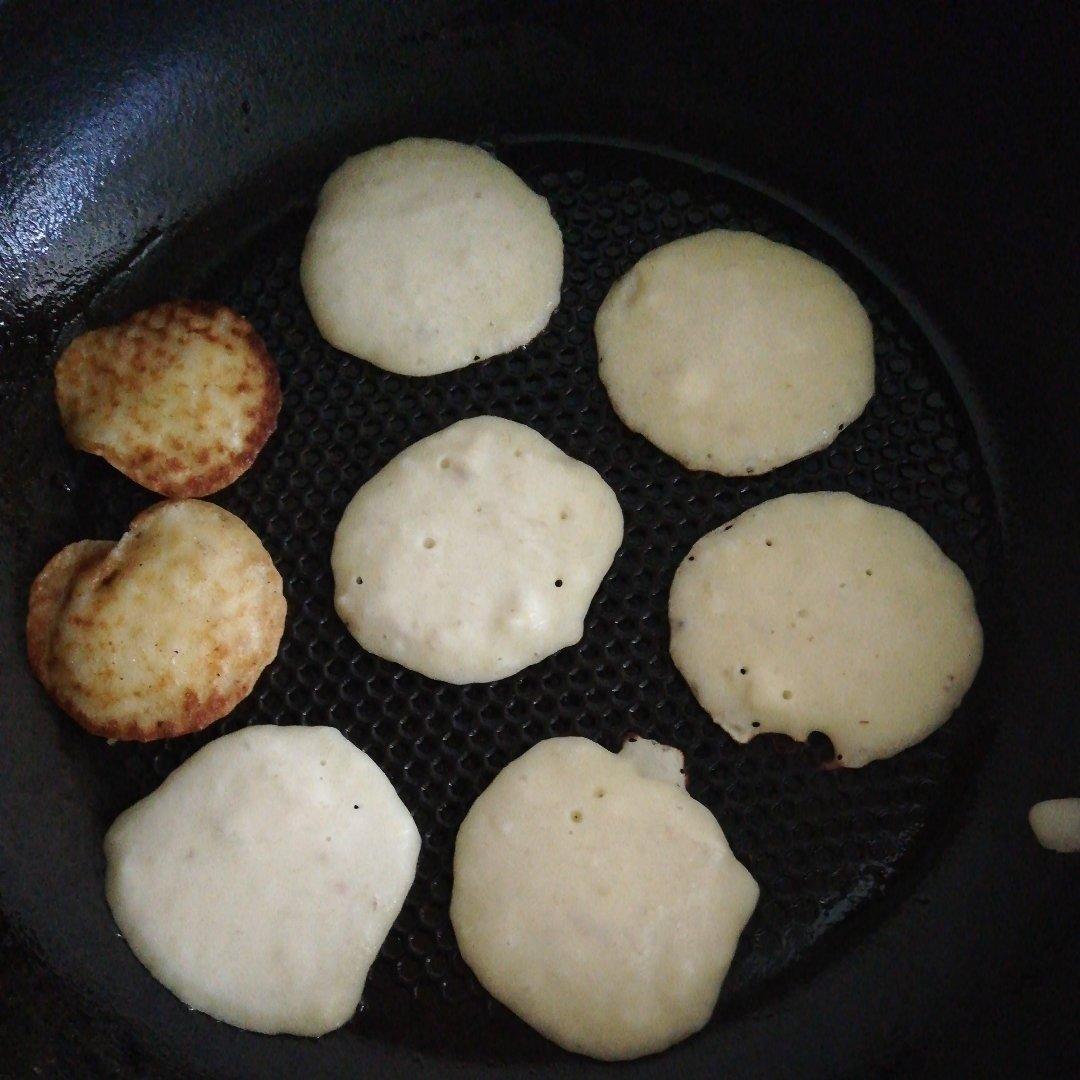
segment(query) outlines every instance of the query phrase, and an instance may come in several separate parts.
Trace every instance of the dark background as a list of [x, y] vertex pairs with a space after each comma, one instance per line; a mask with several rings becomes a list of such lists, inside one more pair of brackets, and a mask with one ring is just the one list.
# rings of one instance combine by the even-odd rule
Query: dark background
[[[1063, 720], [1031, 748], [1049, 795], [1080, 794], [1076, 706], [1059, 698], [1075, 681], [1076, 382], [1071, 369], [1077, 343], [1076, 177], [1077, 7], [1067, 4], [712, 4], [572, 3], [282, 4], [278, 10], [252, 3], [78, 4], [0, 1], [0, 397], [51, 347], [56, 326], [125, 254], [148, 244], [215, 191], [208, 176], [231, 160], [213, 139], [223, 120], [203, 110], [200, 80], [219, 77], [199, 63], [205, 48], [229, 37], [235, 51], [236, 106], [245, 118], [234, 160], [270, 166], [287, 146], [296, 159], [333, 161], [352, 133], [340, 126], [322, 143], [260, 110], [263, 96], [304, 93], [295, 57], [320, 37], [338, 38], [326, 110], [339, 110], [346, 94], [355, 112], [354, 131], [401, 135], [388, 119], [415, 108], [426, 129], [453, 128], [466, 138], [504, 131], [561, 131], [631, 137], [701, 154], [742, 170], [818, 211], [888, 265], [964, 355], [982, 358], [975, 379], [984, 398], [1009, 399], [1009, 423], [1002, 439], [1025, 525], [1010, 551], [1030, 615], [1046, 629], [1022, 696], [1032, 715], [1058, 714]], [[1045, 926], [1008, 927], [1029, 937], [1013, 971], [993, 971], [915, 1044], [882, 1047], [881, 1061], [860, 1068], [886, 1075], [1066, 1076], [1080, 1071], [1076, 1022], [1080, 933], [1053, 939]], [[0, 947], [0, 1077], [86, 1075], [89, 1047], [96, 1044], [101, 1074], [147, 1075], [133, 1048], [51, 977], [5, 930]], [[154, 212], [87, 185], [77, 213], [57, 216], [50, 204], [49, 170], [70, 159], [80, 123], [69, 102], [116, 103], [116, 132], [153, 118], [163, 92], [181, 98], [186, 125], [170, 143], [118, 138], [123, 170], [155, 176]], [[1079, 863], [1048, 855], [1044, 863], [1065, 905], [1080, 911]], [[1019, 886], [1003, 879], [988, 883], [993, 891]], [[170, 54], [184, 63], [163, 72]]]

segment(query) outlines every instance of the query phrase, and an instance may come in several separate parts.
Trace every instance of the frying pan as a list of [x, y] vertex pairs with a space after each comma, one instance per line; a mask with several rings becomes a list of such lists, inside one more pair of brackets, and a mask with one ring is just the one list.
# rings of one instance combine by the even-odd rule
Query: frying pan
[[[0, 747], [0, 913], [4, 919], [2, 1075], [232, 1076], [599, 1075], [612, 1069], [559, 1052], [485, 997], [457, 955], [446, 915], [453, 836], [467, 806], [500, 767], [543, 736], [579, 731], [612, 746], [630, 728], [686, 749], [693, 793], [711, 806], [764, 892], [710, 1026], [669, 1053], [620, 1067], [622, 1075], [1075, 1075], [1078, 864], [1038, 849], [1025, 824], [1030, 803], [1080, 788], [1068, 600], [1074, 583], [1075, 469], [1067, 297], [1072, 203], [1054, 155], [1068, 144], [1068, 26], [1014, 7], [951, 14], [890, 7], [567, 3], [285, 4], [191, 0], [183, 6], [9, 1], [0, 7]], [[244, 706], [207, 733], [159, 745], [110, 747], [80, 732], [48, 703], [26, 668], [22, 624], [32, 574], [67, 541], [116, 536], [150, 496], [64, 443], [51, 400], [50, 364], [72, 334], [162, 297], [196, 294], [231, 303], [254, 320], [283, 368], [282, 425], [251, 473], [220, 496], [261, 534], [285, 577], [291, 617], [281, 655]], [[217, 733], [255, 721], [334, 723], [377, 759], [414, 813], [426, 841], [417, 882], [350, 1025], [318, 1041], [254, 1036], [188, 1011], [145, 973], [116, 935], [102, 897], [101, 837], [111, 818]], [[840, 487], [911, 512], [973, 578], [988, 639], [982, 672], [959, 714], [921, 747], [861, 770], [823, 771], [829, 747], [760, 740], [738, 748], [707, 720], [669, 664], [664, 609], [671, 574], [692, 540], [744, 508], [782, 491]], [[362, 654], [333, 616], [327, 561], [332, 525], [354, 489], [403, 446], [459, 417], [487, 411], [526, 421], [608, 477], [627, 512], [627, 540], [591, 611], [583, 644], [494, 687], [444, 687]], [[596, 381], [591, 319], [610, 281], [656, 243], [715, 225], [759, 230], [823, 257], [855, 287], [874, 318], [879, 390], [866, 414], [827, 451], [750, 482], [687, 472], [618, 425]], [[568, 242], [565, 295], [551, 326], [530, 348], [449, 377], [412, 382], [379, 372], [322, 344], [298, 295], [296, 258], [319, 182], [346, 154], [404, 134], [440, 135], [484, 143], [549, 198]]]

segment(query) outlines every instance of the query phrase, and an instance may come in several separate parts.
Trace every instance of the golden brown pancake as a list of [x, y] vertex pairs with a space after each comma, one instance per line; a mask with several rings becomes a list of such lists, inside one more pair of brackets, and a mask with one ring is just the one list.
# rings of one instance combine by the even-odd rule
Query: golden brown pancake
[[260, 673], [276, 655], [283, 629], [286, 609], [281, 579], [261, 541], [239, 518], [210, 503], [190, 500], [158, 503], [136, 517], [120, 542], [85, 541], [67, 546], [44, 567], [31, 588], [26, 637], [31, 667], [53, 700], [90, 732], [115, 739], [145, 741], [197, 731], [230, 712], [251, 690]]
[[84, 333], [69, 345], [55, 367], [56, 396], [66, 437], [78, 448], [101, 456], [130, 478], [149, 489], [174, 499], [209, 495], [233, 482], [248, 469], [276, 426], [281, 400], [278, 372], [260, 337], [248, 321], [226, 307], [210, 303], [174, 300], [140, 312], [120, 324]]

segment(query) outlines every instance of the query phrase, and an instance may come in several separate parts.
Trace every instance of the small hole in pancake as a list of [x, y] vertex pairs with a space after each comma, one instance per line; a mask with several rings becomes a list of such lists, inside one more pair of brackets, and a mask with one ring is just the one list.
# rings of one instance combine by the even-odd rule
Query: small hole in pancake
[[766, 539], [765, 542], [765, 546], [769, 547], [773, 546], [773, 540], [771, 539]]
[[571, 819], [574, 823], [578, 823], [582, 822], [583, 818], [583, 813], [579, 810], [575, 810], [570, 814]]
[[431, 549], [435, 547], [436, 543], [435, 539], [428, 537], [423, 541], [423, 545], [425, 549]]
[[739, 672], [742, 675], [746, 675], [748, 669], [745, 667], [740, 667]]
[[784, 690], [782, 693], [782, 698], [785, 700], [791, 700], [793, 696], [792, 691], [788, 690]]
[[725, 525], [724, 524], [722, 532], [723, 531], [728, 531], [732, 529], [733, 527], [733, 523], [729, 523]]
[[354, 810], [358, 810], [359, 809], [359, 805], [357, 804], [353, 804], [353, 808]]
[[840, 423], [837, 428], [838, 432], [843, 430], [846, 424]]
[[594, 792], [594, 796], [597, 798], [603, 798], [605, 794], [604, 788], [597, 788]]
[[554, 583], [556, 588], [561, 588], [563, 584], [563, 583], [562, 579], [556, 579], [555, 583]]
[[755, 471], [753, 467], [747, 467], [746, 472], [747, 475], [753, 475]]
[[866, 576], [872, 576], [873, 573], [871, 569], [867, 569], [865, 572]]
[[691, 555], [689, 556], [688, 557], [688, 561], [695, 561], [695, 556]]
[[358, 575], [355, 580], [356, 585], [362, 585], [363, 581], [362, 576]]
[[754, 728], [758, 728], [762, 725], [761, 724], [760, 722], [755, 720], [756, 721], [752, 721], [751, 726]]

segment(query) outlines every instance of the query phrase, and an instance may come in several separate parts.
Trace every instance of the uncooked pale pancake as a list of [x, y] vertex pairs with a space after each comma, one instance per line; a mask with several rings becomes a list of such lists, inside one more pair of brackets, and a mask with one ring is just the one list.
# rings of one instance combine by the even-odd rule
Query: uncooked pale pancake
[[714, 230], [669, 243], [648, 254], [614, 285], [598, 311], [595, 326], [602, 380], [621, 420], [688, 467], [732, 475], [760, 474], [831, 444], [840, 429], [859, 416], [874, 390], [872, 325], [854, 293], [834, 271], [804, 253], [751, 233]]
[[614, 493], [593, 469], [565, 454], [538, 433], [521, 424], [491, 416], [463, 420], [407, 448], [362, 487], [346, 509], [335, 536], [332, 558], [336, 609], [357, 641], [368, 651], [426, 675], [452, 683], [486, 682], [506, 677], [581, 639], [587, 609], [621, 542], [623, 517]]
[[320, 332], [332, 345], [390, 371], [407, 375], [430, 375], [455, 369], [526, 344], [544, 328], [559, 301], [563, 266], [562, 237], [547, 203], [510, 170], [478, 147], [434, 139], [410, 138], [351, 157], [326, 181], [304, 250], [301, 277], [306, 300]]
[[105, 837], [107, 900], [124, 938], [151, 974], [187, 1005], [233, 1025], [259, 1032], [318, 1036], [347, 1022], [357, 1007], [369, 969], [400, 910], [415, 874], [421, 839], [411, 816], [380, 769], [335, 729], [261, 726], [241, 730], [212, 742], [175, 771], [156, 791], [120, 815]]
[[172, 498], [203, 496], [225, 487], [247, 470], [275, 428], [281, 402], [278, 372], [258, 334], [248, 321], [224, 306], [204, 302], [180, 301], [158, 304], [117, 325], [91, 331], [76, 338], [64, 352], [55, 368], [56, 396], [65, 433], [75, 447], [101, 456], [138, 484]]
[[741, 933], [756, 905], [759, 887], [733, 855], [715, 818], [677, 782], [653, 778], [639, 755], [651, 748], [661, 757], [661, 771], [669, 771], [664, 751], [642, 739], [632, 759], [611, 753], [587, 739], [569, 737], [542, 741], [500, 773], [467, 814], [456, 840], [451, 918], [463, 957], [489, 992], [533, 1027], [564, 1048], [605, 1060], [624, 1060], [659, 1051], [700, 1029], [709, 1019]]
[[1043, 801], [1033, 806], [1029, 813], [1029, 823], [1039, 843], [1047, 849], [1062, 853], [1072, 853], [1080, 851], [1080, 798], [1073, 797]]
[[741, 743], [762, 732], [780, 732], [803, 741], [815, 730], [830, 736], [839, 763], [853, 768], [892, 755], [924, 739], [950, 716], [973, 681], [982, 656], [982, 632], [968, 580], [917, 524], [899, 512], [838, 492], [789, 495], [764, 503], [698, 540], [675, 574], [669, 602], [672, 657], [700, 703], [731, 736]]
[[653, 779], [665, 780], [685, 787], [684, 755], [676, 748], [632, 734], [627, 736], [620, 752], [621, 759], [632, 764], [641, 775]]
[[190, 500], [158, 503], [137, 516], [120, 542], [85, 541], [67, 546], [45, 566], [32, 585], [27, 622], [29, 664], [51, 697], [74, 719], [92, 733], [116, 739], [146, 741], [196, 731], [231, 711], [251, 690], [260, 673], [275, 658], [283, 631], [286, 611], [281, 578], [259, 538], [240, 519], [212, 503]]

